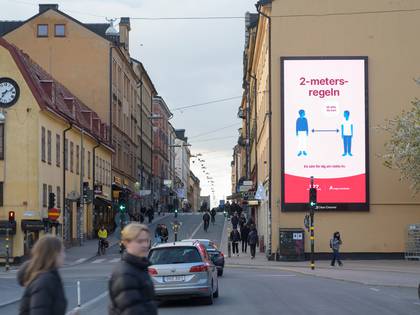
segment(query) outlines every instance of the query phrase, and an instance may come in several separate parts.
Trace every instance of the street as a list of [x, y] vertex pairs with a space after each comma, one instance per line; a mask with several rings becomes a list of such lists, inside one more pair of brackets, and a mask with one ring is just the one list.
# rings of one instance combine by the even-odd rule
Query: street
[[[204, 306], [197, 300], [184, 300], [159, 303], [159, 314], [212, 314], [216, 313], [227, 314], [333, 314], [418, 314], [420, 307], [416, 290], [412, 288], [404, 288], [380, 286], [369, 286], [351, 282], [334, 280], [300, 274], [292, 272], [273, 270], [266, 268], [258, 268], [246, 269], [239, 267], [226, 267], [223, 277], [219, 278], [220, 296], [212, 306]], [[107, 282], [113, 268], [120, 259], [118, 247], [114, 245], [105, 256], [90, 258], [77, 265], [64, 267], [61, 271], [68, 301], [68, 312], [77, 306], [77, 295], [76, 282], [81, 281], [81, 294], [82, 314], [106, 314], [108, 305]], [[215, 227], [211, 225], [207, 233], [203, 230], [200, 214], [179, 214], [178, 219], [182, 224], [180, 239], [192, 237], [197, 238], [210, 238], [220, 244], [225, 220], [222, 215], [217, 215]], [[16, 284], [15, 273], [9, 274], [2, 273], [0, 277], [0, 287], [3, 293], [7, 289], [7, 295], [13, 292], [18, 298], [23, 290]], [[0, 308], [1, 315], [17, 314], [18, 308], [18, 302]], [[157, 221], [169, 225], [174, 219], [173, 214]], [[171, 231], [170, 240], [174, 239]], [[150, 226], [154, 228], [156, 222]]]

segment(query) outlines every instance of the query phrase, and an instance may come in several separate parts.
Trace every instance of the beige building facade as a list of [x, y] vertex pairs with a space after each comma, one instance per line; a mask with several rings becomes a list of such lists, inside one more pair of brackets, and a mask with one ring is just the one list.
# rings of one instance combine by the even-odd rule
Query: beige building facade
[[[320, 256], [330, 252], [329, 241], [335, 231], [340, 231], [343, 239], [342, 253], [355, 257], [403, 257], [408, 226], [420, 222], [420, 197], [412, 195], [408, 183], [399, 180], [400, 172], [385, 167], [378, 155], [384, 152], [384, 145], [388, 137], [374, 128], [409, 108], [411, 100], [419, 96], [419, 88], [412, 79], [419, 76], [418, 57], [419, 44], [416, 40], [416, 27], [420, 18], [419, 12], [415, 10], [418, 1], [383, 2], [378, 0], [370, 1], [344, 1], [274, 0], [258, 2], [260, 12], [256, 34], [250, 74], [255, 75], [257, 95], [256, 101], [257, 113], [256, 120], [258, 179], [263, 185], [269, 199], [268, 203], [260, 202], [256, 218], [260, 234], [264, 239], [265, 252], [273, 259], [279, 251], [279, 230], [285, 228], [304, 229], [303, 220], [306, 212], [286, 212], [282, 209], [281, 148], [281, 57], [368, 56], [368, 128], [369, 210], [360, 212], [339, 209], [332, 211], [316, 211], [315, 216], [315, 252]], [[305, 232], [305, 252], [310, 252], [309, 234]]]

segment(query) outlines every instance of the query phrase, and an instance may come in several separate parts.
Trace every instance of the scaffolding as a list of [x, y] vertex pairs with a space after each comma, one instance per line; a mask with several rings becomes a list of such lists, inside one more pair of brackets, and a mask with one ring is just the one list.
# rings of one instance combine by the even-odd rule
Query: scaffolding
[[405, 256], [405, 260], [414, 259], [420, 260], [420, 224], [412, 224], [408, 226], [407, 233], [406, 249]]

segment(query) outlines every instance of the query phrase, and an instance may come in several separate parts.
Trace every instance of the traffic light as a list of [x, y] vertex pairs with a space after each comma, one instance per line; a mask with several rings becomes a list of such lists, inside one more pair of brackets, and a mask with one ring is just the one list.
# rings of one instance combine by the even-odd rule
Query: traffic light
[[317, 204], [317, 192], [316, 188], [310, 188], [309, 193], [309, 199], [310, 207], [315, 208]]
[[55, 207], [55, 193], [49, 193], [48, 204], [48, 209], [51, 209]]
[[13, 211], [9, 211], [8, 216], [9, 223], [13, 224], [15, 221], [15, 212]]
[[120, 191], [119, 196], [119, 211], [121, 212], [125, 212], [127, 203], [127, 195], [125, 191]]
[[83, 197], [85, 200], [88, 199], [89, 195], [89, 182], [83, 182]]

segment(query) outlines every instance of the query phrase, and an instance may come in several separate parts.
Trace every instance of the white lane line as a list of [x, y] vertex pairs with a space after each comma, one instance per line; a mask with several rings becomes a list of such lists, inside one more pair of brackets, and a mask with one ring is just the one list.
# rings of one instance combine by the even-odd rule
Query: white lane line
[[81, 305], [81, 307], [77, 307], [73, 309], [67, 313], [65, 314], [67, 315], [71, 315], [78, 311], [83, 310], [83, 309], [88, 307], [94, 304], [100, 300], [104, 298], [108, 295], [108, 291], [106, 291], [96, 297]]
[[120, 258], [115, 258], [109, 261], [111, 263], [115, 263], [120, 261], [122, 259]]
[[377, 292], [381, 291], [380, 290], [376, 288], [370, 288], [370, 290]]
[[78, 264], [83, 262], [87, 260], [87, 258], [81, 258], [77, 260], [72, 264]]
[[106, 260], [107, 259], [99, 259], [92, 261], [93, 264], [100, 263]]
[[189, 239], [193, 239], [195, 235], [199, 230], [203, 224], [203, 221], [202, 221], [193, 232], [189, 238]]
[[296, 277], [296, 275], [292, 274], [283, 274], [277, 275], [278, 274], [274, 275], [258, 275], [258, 277]]
[[420, 307], [420, 303], [416, 302], [414, 302], [415, 305], [419, 305]]

